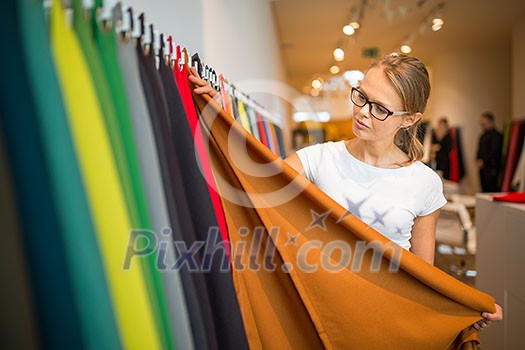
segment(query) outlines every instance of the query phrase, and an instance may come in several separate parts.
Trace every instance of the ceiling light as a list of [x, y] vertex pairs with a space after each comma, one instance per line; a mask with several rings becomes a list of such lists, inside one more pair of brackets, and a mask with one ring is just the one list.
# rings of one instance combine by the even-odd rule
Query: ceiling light
[[360, 71], [356, 70], [348, 70], [343, 73], [343, 77], [345, 81], [346, 81], [352, 86], [358, 86], [359, 83], [364, 79], [364, 75], [365, 74]]
[[311, 84], [314, 89], [319, 89], [322, 85], [321, 81], [318, 79], [314, 79]]
[[344, 51], [340, 48], [336, 48], [333, 53], [335, 61], [343, 61], [344, 59]]
[[354, 21], [355, 22], [350, 22], [352, 23], [348, 24], [356, 30], [360, 28], [360, 24], [358, 22]]
[[340, 72], [340, 68], [336, 65], [334, 65], [330, 67], [330, 73], [336, 75], [334, 74], [338, 74]]
[[319, 95], [319, 90], [316, 89], [312, 89], [310, 92], [311, 96], [315, 97]]
[[432, 31], [436, 32], [440, 30], [441, 28], [442, 30], [442, 25], [438, 24], [433, 24], [432, 27]]
[[432, 22], [433, 25], [438, 25], [442, 26], [444, 23], [443, 19], [442, 19], [438, 17], [437, 17], [433, 19]]
[[355, 33], [355, 29], [350, 25], [345, 25], [343, 28], [343, 30], [344, 34], [350, 36], [354, 34]]
[[402, 53], [407, 54], [409, 54], [412, 50], [412, 48], [408, 45], [404, 44], [406, 45], [402, 45], [400, 49]]

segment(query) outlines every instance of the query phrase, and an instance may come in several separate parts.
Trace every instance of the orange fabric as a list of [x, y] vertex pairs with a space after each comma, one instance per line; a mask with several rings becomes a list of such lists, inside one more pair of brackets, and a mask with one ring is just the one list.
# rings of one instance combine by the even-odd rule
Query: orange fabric
[[[316, 272], [307, 272], [298, 267], [304, 263], [337, 265], [344, 257], [338, 249], [324, 249], [335, 242], [343, 242], [351, 248], [351, 253], [357, 252], [360, 244], [376, 242], [379, 252], [389, 240], [346, 211], [317, 187], [301, 176], [245, 130], [206, 95], [194, 95], [196, 102], [201, 112], [201, 123], [206, 129], [211, 127], [209, 145], [217, 185], [223, 204], [232, 246], [232, 274], [249, 342], [251, 349], [453, 349], [476, 349], [479, 341], [478, 334], [470, 325], [481, 319], [480, 312], [485, 311], [495, 312], [493, 298], [462, 283], [403, 249], [386, 249], [381, 257], [378, 273], [370, 270], [373, 254], [372, 249], [366, 250], [362, 257], [362, 270], [354, 269], [353, 263], [359, 260], [358, 254], [352, 255], [348, 263], [337, 272], [330, 272], [320, 266]], [[273, 272], [263, 267], [270, 262], [264, 259], [262, 252], [273, 249], [277, 252], [273, 258], [276, 267]], [[400, 256], [398, 273], [388, 272], [390, 260], [395, 261], [396, 254]], [[277, 173], [266, 176], [254, 168], [265, 163], [265, 171], [273, 170]], [[248, 157], [239, 156], [242, 149], [247, 149]]]

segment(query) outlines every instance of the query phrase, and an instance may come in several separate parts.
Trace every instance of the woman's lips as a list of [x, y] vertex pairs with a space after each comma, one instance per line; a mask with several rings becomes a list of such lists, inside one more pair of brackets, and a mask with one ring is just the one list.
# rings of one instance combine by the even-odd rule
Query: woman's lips
[[359, 121], [360, 120], [354, 118], [356, 125], [359, 129], [368, 129], [369, 127], [363, 123]]

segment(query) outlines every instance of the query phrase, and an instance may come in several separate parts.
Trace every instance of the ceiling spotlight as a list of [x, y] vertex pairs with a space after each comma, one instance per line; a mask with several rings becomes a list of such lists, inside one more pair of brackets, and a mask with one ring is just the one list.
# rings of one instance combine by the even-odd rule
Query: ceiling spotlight
[[350, 25], [345, 25], [343, 28], [343, 30], [344, 34], [350, 36], [354, 34], [355, 33], [355, 29]]
[[433, 25], [438, 25], [442, 26], [444, 23], [443, 19], [442, 19], [438, 17], [437, 17], [433, 19], [432, 22]]
[[343, 61], [344, 59], [344, 52], [341, 48], [337, 48], [333, 51], [334, 59], [337, 61]]
[[348, 70], [343, 73], [343, 76], [344, 80], [348, 82], [352, 87], [358, 86], [359, 82], [360, 82], [364, 79], [364, 75], [361, 71], [355, 70]]
[[311, 96], [315, 97], [319, 95], [319, 90], [315, 89], [311, 89], [310, 93], [311, 95]]
[[320, 80], [318, 79], [314, 79], [311, 84], [314, 89], [318, 89], [321, 88], [322, 84]]
[[400, 49], [402, 53], [407, 54], [409, 54], [412, 50], [412, 48], [408, 45], [404, 44], [406, 45], [402, 45]]
[[338, 74], [340, 72], [340, 68], [336, 65], [334, 65], [330, 67], [330, 73], [336, 75], [334, 74]]
[[352, 22], [349, 25], [355, 29], [356, 30], [360, 28], [360, 24], [356, 21]]
[[441, 28], [442, 30], [442, 26], [437, 24], [433, 24], [432, 27], [432, 31], [436, 32], [440, 30]]

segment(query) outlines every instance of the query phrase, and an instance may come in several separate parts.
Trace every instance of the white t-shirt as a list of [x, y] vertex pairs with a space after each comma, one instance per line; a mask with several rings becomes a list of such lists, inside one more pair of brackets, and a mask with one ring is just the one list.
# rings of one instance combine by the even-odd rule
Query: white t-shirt
[[409, 249], [413, 223], [416, 217], [428, 215], [440, 208], [447, 203], [443, 193], [443, 185], [439, 176], [430, 168], [419, 160], [407, 166], [391, 169], [377, 167], [364, 163], [353, 156], [347, 149], [343, 141], [312, 145], [296, 151], [305, 170], [306, 177], [343, 207], [379, 232], [405, 249]]

